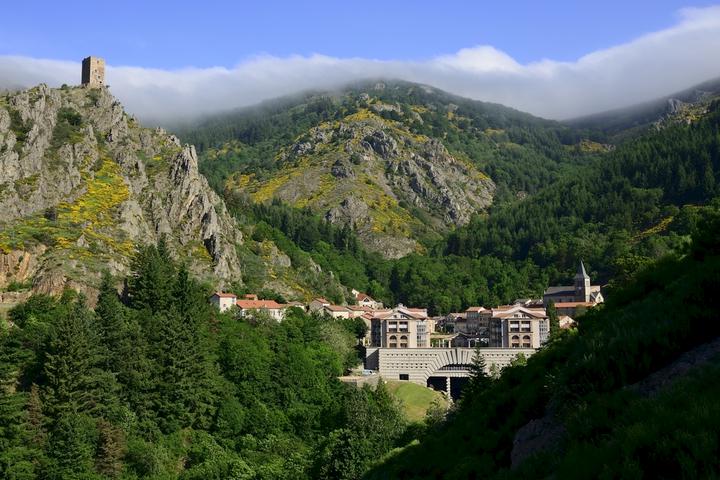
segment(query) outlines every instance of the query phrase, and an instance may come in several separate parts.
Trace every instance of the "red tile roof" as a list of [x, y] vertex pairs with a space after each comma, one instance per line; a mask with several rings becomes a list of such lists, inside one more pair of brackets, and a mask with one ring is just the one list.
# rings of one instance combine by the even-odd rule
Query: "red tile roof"
[[239, 308], [244, 309], [280, 309], [286, 306], [279, 304], [273, 300], [238, 300], [236, 303]]
[[579, 306], [583, 306], [590, 307], [595, 306], [595, 304], [591, 302], [558, 302], [560, 303], [555, 303], [555, 307], [558, 308], [574, 308]]
[[326, 305], [324, 308], [331, 311], [338, 312], [344, 311], [348, 311], [348, 308], [343, 306], [335, 305]]
[[221, 298], [236, 298], [236, 295], [232, 293], [215, 292], [214, 296], [217, 296]]
[[353, 311], [359, 311], [368, 312], [373, 311], [372, 309], [368, 307], [351, 305], [349, 306], [346, 307], [346, 308]]

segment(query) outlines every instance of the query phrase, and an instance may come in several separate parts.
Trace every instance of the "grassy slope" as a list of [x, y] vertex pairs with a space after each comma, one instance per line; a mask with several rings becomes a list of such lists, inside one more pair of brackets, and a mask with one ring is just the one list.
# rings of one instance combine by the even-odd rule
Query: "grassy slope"
[[447, 405], [447, 401], [441, 393], [426, 387], [409, 382], [391, 381], [387, 381], [386, 384], [390, 393], [402, 402], [407, 419], [412, 422], [420, 422], [425, 418], [426, 412], [434, 400], [440, 401], [443, 406]]

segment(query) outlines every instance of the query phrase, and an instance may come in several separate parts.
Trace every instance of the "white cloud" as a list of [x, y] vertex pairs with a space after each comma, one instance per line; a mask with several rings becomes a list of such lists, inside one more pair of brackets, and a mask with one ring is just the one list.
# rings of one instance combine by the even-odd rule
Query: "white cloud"
[[[549, 118], [568, 118], [648, 100], [680, 90], [720, 75], [720, 6], [680, 10], [677, 24], [667, 29], [645, 35], [625, 44], [590, 53], [573, 62], [546, 60], [522, 65], [505, 53], [490, 46], [478, 46], [420, 62], [385, 61], [357, 58], [342, 59], [320, 55], [283, 57], [261, 56], [250, 59], [230, 69], [219, 67], [203, 69], [191, 68], [170, 71], [135, 67], [108, 66], [106, 75], [112, 91], [125, 105], [127, 110], [149, 123], [167, 123], [256, 103], [262, 100], [309, 89], [332, 88], [347, 82], [364, 78], [396, 78], [424, 83], [467, 97], [500, 103]], [[30, 86], [42, 82], [54, 85], [79, 83], [80, 63], [12, 56], [0, 56], [0, 87]]]

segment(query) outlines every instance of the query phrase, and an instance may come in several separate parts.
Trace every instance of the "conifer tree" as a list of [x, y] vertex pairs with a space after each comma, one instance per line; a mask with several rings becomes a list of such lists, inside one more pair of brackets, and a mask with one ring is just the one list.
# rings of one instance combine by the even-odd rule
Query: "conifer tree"
[[492, 379], [488, 374], [486, 370], [486, 363], [480, 346], [476, 346], [472, 363], [469, 369], [469, 379], [462, 392], [461, 405], [466, 405], [472, 402], [473, 398], [487, 389], [492, 383]]
[[120, 301], [118, 294], [113, 284], [111, 274], [106, 270], [103, 273], [97, 304], [95, 308], [95, 312], [97, 317], [100, 340], [105, 350], [106, 360], [106, 366], [111, 372], [119, 372], [119, 364], [123, 361], [120, 357], [122, 346], [126, 336], [125, 313], [124, 307]]
[[129, 281], [129, 289], [128, 294], [133, 308], [140, 310], [147, 310], [153, 313], [165, 311], [173, 305], [172, 291], [175, 278], [175, 269], [164, 236], [157, 245], [139, 246], [131, 265], [132, 271]]
[[43, 401], [49, 416], [57, 418], [66, 413], [86, 413], [99, 416], [108, 412], [116, 406], [116, 395], [117, 386], [113, 376], [103, 369], [105, 361], [100, 345], [94, 318], [81, 299], [71, 301], [72, 295], [64, 295], [57, 310], [58, 315], [51, 329], [46, 349], [46, 359], [44, 365]]
[[104, 420], [100, 420], [98, 424], [99, 438], [96, 459], [96, 470], [105, 476], [111, 478], [117, 478], [121, 474], [123, 465], [122, 462], [126, 447], [125, 435], [121, 429]]
[[546, 312], [548, 316], [549, 322], [549, 334], [551, 340], [555, 338], [558, 334], [560, 329], [558, 316], [554, 301], [550, 300], [547, 307]]

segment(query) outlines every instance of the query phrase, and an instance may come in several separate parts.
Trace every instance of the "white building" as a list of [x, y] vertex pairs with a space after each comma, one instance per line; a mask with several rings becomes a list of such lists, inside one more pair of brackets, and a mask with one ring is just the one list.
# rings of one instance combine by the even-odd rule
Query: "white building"
[[210, 302], [218, 308], [220, 312], [224, 312], [230, 309], [236, 305], [237, 300], [237, 296], [231, 293], [215, 292], [210, 298]]

